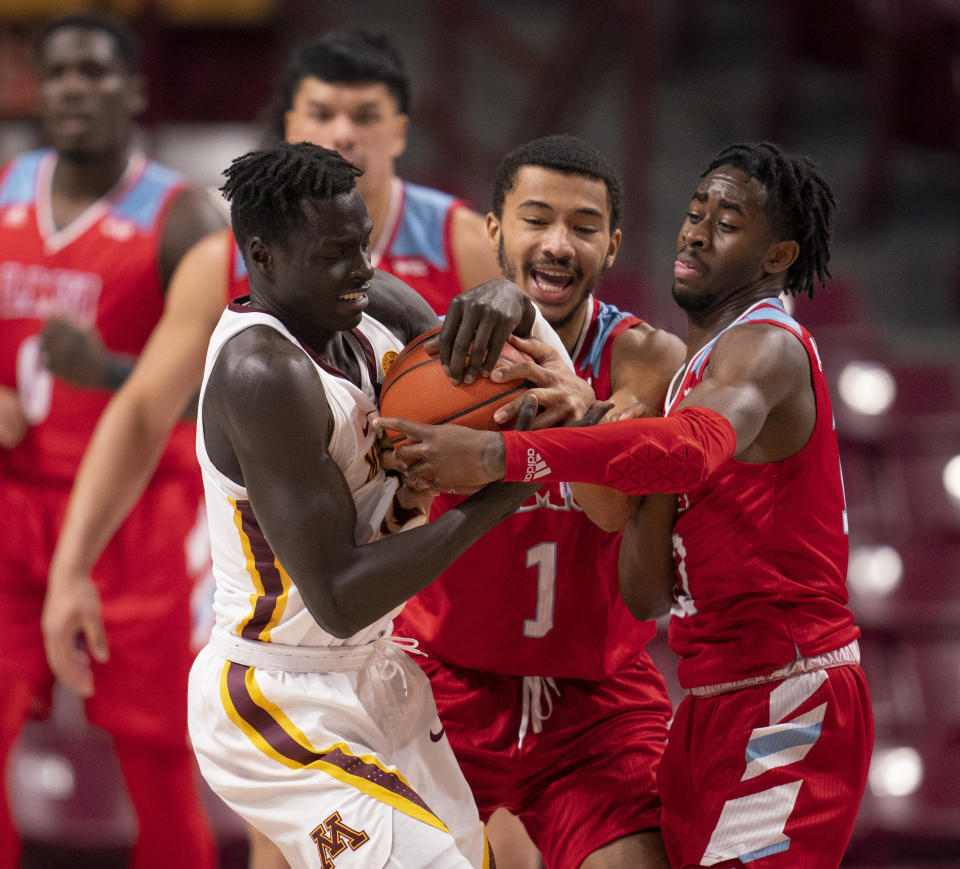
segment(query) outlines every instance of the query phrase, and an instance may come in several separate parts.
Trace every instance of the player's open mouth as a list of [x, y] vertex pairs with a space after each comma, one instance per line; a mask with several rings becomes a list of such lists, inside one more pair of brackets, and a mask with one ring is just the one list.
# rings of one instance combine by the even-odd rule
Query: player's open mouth
[[564, 295], [574, 282], [575, 276], [568, 271], [541, 269], [532, 269], [530, 274], [539, 291], [545, 295]]
[[338, 297], [340, 301], [354, 302], [364, 300], [366, 297], [366, 291], [359, 291], [353, 293], [345, 294]]

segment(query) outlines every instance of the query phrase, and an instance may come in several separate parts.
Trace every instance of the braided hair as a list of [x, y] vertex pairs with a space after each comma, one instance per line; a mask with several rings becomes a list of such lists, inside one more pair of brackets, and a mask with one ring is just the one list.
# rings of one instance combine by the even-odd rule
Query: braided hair
[[819, 175], [813, 162], [804, 156], [787, 154], [778, 146], [769, 142], [734, 144], [726, 147], [716, 156], [700, 177], [705, 176], [721, 166], [731, 166], [744, 172], [748, 180], [755, 177], [767, 191], [766, 212], [774, 230], [781, 239], [795, 240], [799, 246], [799, 255], [786, 274], [784, 290], [794, 295], [805, 291], [812, 299], [816, 282], [823, 286], [830, 275], [828, 267], [836, 206], [834, 195], [828, 183]]
[[223, 175], [227, 178], [220, 190], [231, 204], [231, 220], [235, 237], [241, 248], [249, 237], [256, 235], [268, 242], [280, 243], [305, 224], [304, 199], [329, 199], [355, 190], [355, 178], [363, 172], [335, 151], [307, 143], [280, 143], [274, 149], [249, 152], [234, 159]]

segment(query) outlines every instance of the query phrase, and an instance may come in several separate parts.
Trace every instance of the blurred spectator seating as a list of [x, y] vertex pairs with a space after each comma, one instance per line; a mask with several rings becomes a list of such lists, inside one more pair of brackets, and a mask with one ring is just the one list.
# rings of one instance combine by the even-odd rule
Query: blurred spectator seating
[[894, 160], [902, 144], [940, 150], [960, 158], [960, 85], [956, 68], [960, 51], [960, 5], [954, 0], [794, 0], [778, 4], [773, 20], [775, 37], [774, 61], [770, 84], [766, 128], [773, 139], [784, 139], [798, 88], [797, 75], [807, 62], [811, 61], [860, 73], [868, 103], [867, 135], [864, 145], [854, 211], [858, 225], [869, 228], [878, 220], [890, 191]]
[[662, 294], [664, 298], [659, 299], [655, 296], [645, 275], [638, 270], [618, 264], [603, 276], [596, 295], [603, 301], [614, 305], [622, 311], [631, 313], [641, 318], [656, 321], [655, 313], [664, 307], [664, 302], [672, 303], [667, 292]]
[[884, 332], [871, 307], [870, 299], [866, 297], [857, 282], [848, 278], [829, 278], [825, 287], [818, 287], [813, 300], [803, 294], [784, 300], [789, 311], [814, 337], [822, 354], [833, 359], [824, 359], [825, 366], [829, 361], [836, 363], [855, 354], [874, 355], [881, 353]]
[[[848, 576], [850, 604], [862, 629], [876, 634], [909, 640], [915, 637], [960, 639], [960, 542], [933, 541], [924, 534], [911, 535], [909, 528], [899, 535], [868, 542], [858, 538], [854, 525]], [[960, 701], [960, 681], [944, 684], [945, 689], [958, 689], [957, 697]], [[960, 679], [960, 656], [955, 659], [955, 676]]]

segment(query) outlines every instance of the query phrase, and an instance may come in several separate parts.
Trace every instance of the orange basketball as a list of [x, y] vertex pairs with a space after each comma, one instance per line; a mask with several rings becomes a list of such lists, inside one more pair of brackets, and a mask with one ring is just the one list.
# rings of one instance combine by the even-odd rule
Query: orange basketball
[[[418, 422], [434, 424], [453, 423], [480, 430], [498, 430], [499, 426], [493, 419], [493, 413], [528, 387], [527, 381], [518, 379], [498, 383], [486, 377], [478, 377], [472, 384], [453, 385], [441, 366], [439, 356], [429, 356], [422, 347], [441, 330], [439, 326], [412, 340], [392, 362], [385, 375], [380, 394], [380, 414], [386, 417], [399, 417]], [[532, 357], [508, 343], [503, 348], [494, 369], [522, 361], [532, 361]], [[395, 446], [407, 442], [402, 433], [387, 430], [387, 434]]]

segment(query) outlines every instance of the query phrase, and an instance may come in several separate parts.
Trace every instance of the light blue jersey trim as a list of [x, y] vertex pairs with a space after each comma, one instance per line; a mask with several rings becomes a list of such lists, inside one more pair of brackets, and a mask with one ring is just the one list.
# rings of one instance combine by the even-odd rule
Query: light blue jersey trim
[[248, 276], [248, 270], [245, 261], [237, 245], [234, 258], [233, 275], [233, 280], [238, 280]]
[[404, 181], [404, 201], [401, 225], [386, 256], [415, 256], [424, 257], [439, 270], [445, 270], [449, 267], [444, 244], [446, 219], [451, 205], [458, 200], [451, 195]]
[[794, 331], [799, 338], [802, 329], [794, 318], [787, 314], [780, 299], [772, 297], [758, 302], [744, 314], [723, 329], [698, 353], [699, 357], [692, 366], [692, 370], [699, 375], [706, 363], [714, 345], [725, 332], [734, 327], [749, 323], [761, 321], [772, 321], [780, 324]]
[[756, 850], [739, 856], [740, 862], [747, 863], [774, 854], [783, 852], [788, 850], [790, 846], [790, 840], [773, 844], [765, 848]]
[[40, 164], [45, 156], [50, 153], [49, 148], [25, 153], [17, 157], [6, 177], [0, 190], [0, 207], [15, 204], [26, 204], [33, 201], [36, 188], [37, 176]]
[[170, 188], [181, 182], [182, 177], [179, 173], [151, 161], [141, 177], [129, 192], [118, 202], [112, 206], [111, 210], [116, 216], [133, 222], [141, 229], [147, 230], [154, 225], [158, 212], [164, 204]]
[[582, 371], [589, 369], [591, 378], [600, 378], [600, 368], [603, 352], [609, 334], [622, 319], [631, 315], [621, 311], [613, 305], [598, 301], [599, 306], [596, 322], [596, 333], [589, 349], [578, 369]]

